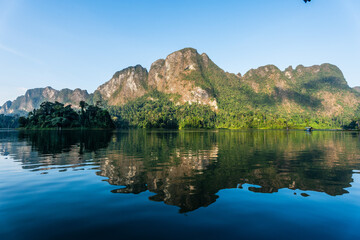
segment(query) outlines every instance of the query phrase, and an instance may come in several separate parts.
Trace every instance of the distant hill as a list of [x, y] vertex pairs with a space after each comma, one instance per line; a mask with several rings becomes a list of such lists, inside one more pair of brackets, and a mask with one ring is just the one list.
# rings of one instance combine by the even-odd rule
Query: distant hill
[[25, 95], [20, 96], [12, 102], [8, 101], [2, 106], [0, 110], [0, 114], [16, 114], [23, 115], [35, 109], [39, 108], [41, 103], [47, 101], [55, 102], [56, 101], [68, 105], [74, 105], [74, 107], [78, 108], [79, 102], [83, 100], [87, 100], [91, 97], [86, 90], [77, 89], [73, 90], [67, 89], [63, 89], [59, 91], [49, 87], [44, 88], [38, 88], [30, 89], [26, 91]]
[[216, 65], [205, 53], [199, 54], [195, 49], [186, 48], [170, 54], [164, 59], [159, 59], [152, 64], [149, 71], [139, 65], [127, 68], [115, 73], [110, 80], [99, 86], [93, 94], [89, 94], [84, 90], [77, 89], [73, 90], [65, 89], [58, 91], [48, 87], [28, 90], [24, 96], [20, 96], [14, 102], [7, 102], [0, 108], [0, 113], [11, 114], [19, 113], [23, 114], [37, 107], [44, 101], [58, 101], [65, 104], [71, 104], [75, 106], [82, 100], [92, 103], [100, 101], [106, 106], [123, 106], [144, 96], [149, 100], [157, 100], [152, 96], [152, 92], [158, 92], [166, 95], [169, 100], [177, 106], [188, 104], [196, 104], [210, 107], [214, 111], [228, 119], [232, 118], [236, 120], [242, 113], [258, 114], [259, 112], [280, 118], [302, 115], [309, 115], [325, 118], [349, 119], [355, 116], [360, 103], [360, 87], [350, 88], [339, 68], [330, 64], [325, 64], [306, 67], [300, 65], [295, 68], [289, 67], [283, 71], [273, 65], [269, 65], [250, 70], [243, 75], [226, 72]]

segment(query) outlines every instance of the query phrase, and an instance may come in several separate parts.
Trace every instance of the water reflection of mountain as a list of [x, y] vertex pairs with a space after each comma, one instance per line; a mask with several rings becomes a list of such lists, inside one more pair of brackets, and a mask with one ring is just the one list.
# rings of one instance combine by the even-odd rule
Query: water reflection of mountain
[[[108, 178], [109, 184], [122, 186], [113, 193], [139, 193], [148, 190], [156, 194], [149, 199], [180, 207], [180, 212], [191, 211], [203, 206], [207, 206], [216, 201], [217, 197], [216, 193], [222, 189], [240, 187], [246, 183], [260, 186], [258, 187], [248, 187], [250, 191], [265, 193], [272, 193], [284, 188], [316, 191], [325, 193], [332, 196], [341, 195], [347, 192], [346, 188], [351, 187], [353, 169], [360, 169], [360, 145], [358, 133], [338, 132], [315, 132], [311, 135], [300, 132], [270, 131], [239, 132], [235, 131], [176, 131], [172, 132], [150, 131], [134, 131], [110, 133], [98, 131], [98, 132], [81, 132], [57, 136], [57, 132], [39, 134], [19, 133], [18, 140], [12, 143], [19, 146], [26, 142], [25, 146], [31, 147], [32, 151], [16, 152], [26, 168], [34, 168], [36, 159], [44, 166], [77, 164], [87, 161], [99, 166], [100, 170], [97, 174]], [[26, 158], [25, 152], [38, 155]], [[2, 146], [10, 143], [0, 139]], [[32, 164], [28, 164], [30, 159]]]
[[216, 200], [216, 194], [220, 189], [235, 188], [245, 183], [253, 184], [261, 187], [250, 187], [251, 192], [272, 193], [284, 188], [316, 191], [321, 192], [334, 196], [347, 193], [346, 188], [351, 187], [353, 169], [359, 169], [359, 161], [360, 157], [358, 135], [352, 135], [348, 133], [330, 132], [315, 133], [310, 135], [300, 132], [244, 132], [214, 132], [143, 133], [135, 132], [121, 137], [106, 150], [113, 154], [108, 155], [106, 160], [102, 161], [100, 175], [108, 177], [109, 184], [126, 186], [113, 191], [119, 193], [137, 193], [148, 190], [157, 194], [149, 199], [181, 207], [182, 212], [194, 210], [202, 206], [207, 206]]
[[135, 131], [124, 135], [122, 134], [118, 135], [118, 140], [108, 148], [112, 155], [106, 155], [107, 159], [102, 161], [101, 168], [99, 175], [107, 177], [110, 184], [125, 186], [112, 191], [115, 193], [138, 193], [148, 190], [157, 194], [149, 198], [156, 201], [162, 201], [167, 204], [179, 206], [182, 211], [189, 211], [194, 210], [202, 206], [206, 206], [214, 202], [217, 197], [215, 194], [218, 190], [211, 192], [203, 192], [203, 188], [199, 184], [197, 176], [201, 175], [208, 171], [217, 160], [218, 150], [216, 140], [216, 135], [212, 132], [147, 132]]

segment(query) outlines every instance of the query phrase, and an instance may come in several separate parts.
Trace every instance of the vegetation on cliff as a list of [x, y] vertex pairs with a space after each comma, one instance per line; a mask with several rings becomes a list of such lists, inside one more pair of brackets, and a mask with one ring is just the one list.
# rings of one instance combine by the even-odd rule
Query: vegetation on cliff
[[39, 109], [35, 109], [29, 113], [27, 117], [19, 117], [19, 126], [23, 128], [31, 129], [36, 128], [48, 129], [55, 128], [59, 129], [64, 128], [96, 128], [111, 129], [116, 128], [112, 120], [108, 111], [97, 106], [89, 105], [82, 101], [81, 100], [80, 105], [81, 110], [78, 112], [71, 108], [71, 104], [66, 106], [64, 104], [57, 102], [54, 103], [50, 102], [44, 102], [41, 104]]
[[108, 108], [110, 113], [113, 117], [118, 128], [166, 128], [170, 129], [195, 128], [212, 128], [216, 127], [216, 114], [208, 105], [192, 104], [176, 105], [172, 100], [174, 96], [155, 91], [122, 106], [111, 106]]
[[358, 118], [352, 116], [330, 117], [324, 117], [312, 113], [296, 114], [283, 114], [270, 111], [262, 111], [258, 110], [250, 111], [249, 110], [243, 111], [239, 110], [237, 105], [230, 105], [226, 110], [222, 109], [215, 111], [209, 106], [195, 103], [190, 104], [176, 105], [174, 99], [176, 96], [155, 91], [122, 106], [109, 106], [108, 109], [113, 118], [117, 128], [170, 128], [174, 129], [193, 128], [218, 128], [241, 129], [303, 129], [309, 125], [317, 129], [356, 129], [358, 126], [353, 124], [360, 119], [360, 113], [357, 113]]

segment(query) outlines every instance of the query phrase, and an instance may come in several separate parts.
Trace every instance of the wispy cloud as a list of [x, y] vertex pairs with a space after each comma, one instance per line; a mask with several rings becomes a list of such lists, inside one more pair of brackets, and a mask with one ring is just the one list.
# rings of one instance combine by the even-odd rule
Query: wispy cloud
[[[14, 16], [15, 12], [16, 13], [21, 1], [19, 0], [13, 0], [9, 1], [0, 1], [0, 37], [5, 36], [6, 28], [8, 24], [9, 19]], [[8, 53], [12, 54], [21, 58], [32, 62], [38, 64], [43, 64], [43, 62], [35, 58], [25, 54], [11, 47], [5, 45], [0, 42], [0, 51], [4, 51]], [[4, 39], [0, 39], [1, 42]]]
[[38, 59], [31, 57], [17, 50], [4, 45], [1, 42], [0, 45], [0, 50], [3, 51], [7, 52], [14, 55], [37, 64], [43, 64], [43, 62]]

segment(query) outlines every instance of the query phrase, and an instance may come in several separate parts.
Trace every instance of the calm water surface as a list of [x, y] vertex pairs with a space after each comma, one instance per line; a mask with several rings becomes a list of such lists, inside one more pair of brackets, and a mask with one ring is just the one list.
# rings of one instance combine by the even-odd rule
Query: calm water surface
[[149, 131], [136, 130], [120, 132], [92, 131], [0, 131], [0, 239], [188, 239], [360, 239], [360, 134], [352, 132], [314, 132], [310, 134], [300, 131]]

